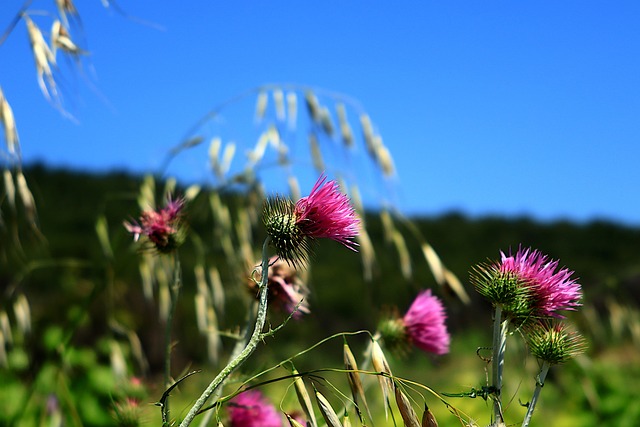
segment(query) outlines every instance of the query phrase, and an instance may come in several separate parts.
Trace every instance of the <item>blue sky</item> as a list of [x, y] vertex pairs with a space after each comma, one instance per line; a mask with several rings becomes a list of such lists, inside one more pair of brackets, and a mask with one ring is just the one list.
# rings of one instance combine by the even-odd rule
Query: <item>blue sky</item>
[[[60, 57], [60, 82], [66, 108], [77, 120], [67, 120], [44, 100], [38, 88], [24, 24], [19, 24], [0, 49], [0, 83], [15, 113], [25, 162], [40, 160], [52, 165], [102, 171], [116, 168], [142, 172], [158, 170], [168, 150], [180, 142], [189, 128], [211, 109], [241, 93], [265, 83], [295, 83], [343, 93], [359, 101], [392, 154], [399, 174], [393, 182], [395, 205], [407, 214], [433, 214], [457, 210], [473, 215], [528, 215], [541, 220], [570, 219], [580, 221], [602, 218], [640, 226], [640, 171], [640, 2], [545, 1], [533, 2], [494, 1], [410, 2], [327, 1], [323, 2], [153, 2], [153, 6], [122, 0], [119, 7], [141, 20], [129, 19], [97, 2], [78, 2], [84, 32], [78, 42], [91, 52], [76, 71]], [[236, 138], [239, 145], [253, 146], [256, 141], [239, 130], [255, 126], [253, 111], [256, 97], [248, 97], [230, 105], [216, 124], [202, 130], [208, 138], [220, 129]], [[182, 167], [177, 163], [170, 172], [200, 177], [208, 174], [206, 161], [195, 151]], [[20, 3], [0, 11], [0, 27], [6, 27]], [[380, 187], [364, 178], [367, 200], [373, 200]], [[49, 17], [33, 15], [32, 19], [48, 31]], [[32, 9], [49, 8], [49, 2], [35, 1]]]

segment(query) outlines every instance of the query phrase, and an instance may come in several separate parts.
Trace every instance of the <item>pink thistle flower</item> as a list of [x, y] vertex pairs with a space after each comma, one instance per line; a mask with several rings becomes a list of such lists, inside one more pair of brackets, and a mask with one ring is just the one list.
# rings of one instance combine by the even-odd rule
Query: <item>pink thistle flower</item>
[[338, 185], [334, 180], [326, 182], [326, 176], [322, 175], [315, 184], [309, 196], [301, 198], [295, 205], [294, 215], [296, 219], [296, 223], [305, 235], [311, 238], [328, 238], [338, 242], [355, 252], [357, 244], [351, 240], [358, 235], [359, 220], [348, 197], [340, 192]]
[[427, 290], [420, 293], [416, 298], [402, 319], [407, 336], [412, 343], [423, 351], [439, 355], [449, 353], [450, 337], [445, 323], [446, 315], [444, 307], [440, 299], [431, 294], [431, 290]]
[[264, 213], [264, 221], [267, 232], [279, 256], [289, 263], [294, 265], [307, 259], [312, 244], [316, 239], [323, 238], [331, 239], [340, 243], [351, 250], [356, 251], [357, 243], [352, 240], [358, 235], [359, 227], [359, 219], [347, 196], [339, 192], [338, 184], [334, 181], [326, 181], [326, 176], [322, 175], [315, 184], [309, 196], [303, 197], [296, 204], [281, 197], [265, 204]]
[[549, 260], [547, 256], [535, 250], [520, 248], [514, 256], [508, 256], [501, 252], [500, 272], [505, 275], [513, 275], [527, 290], [530, 308], [534, 317], [565, 317], [558, 313], [563, 310], [575, 310], [580, 305], [580, 300], [582, 296], [581, 287], [572, 276], [573, 272], [565, 268], [558, 269], [558, 261]]
[[242, 393], [233, 398], [229, 403], [229, 410], [228, 408], [230, 423], [231, 427], [283, 427], [282, 418], [273, 405], [268, 402], [260, 391], [256, 390], [250, 390]]
[[[275, 306], [287, 314], [292, 314], [294, 319], [300, 319], [302, 315], [311, 313], [307, 299], [309, 294], [309, 290], [298, 277], [296, 269], [283, 261], [276, 255], [269, 260], [268, 283], [268, 297], [270, 302], [275, 303]], [[249, 283], [251, 290], [256, 291], [258, 286], [253, 279]], [[261, 275], [261, 267], [259, 264], [254, 271]]]
[[158, 211], [152, 210], [146, 210], [142, 212], [138, 222], [124, 222], [125, 228], [134, 235], [134, 240], [137, 242], [142, 235], [151, 242], [159, 252], [166, 253], [170, 252], [177, 248], [181, 242], [180, 229], [181, 212], [184, 205], [184, 199], [172, 200], [170, 199], [165, 207]]

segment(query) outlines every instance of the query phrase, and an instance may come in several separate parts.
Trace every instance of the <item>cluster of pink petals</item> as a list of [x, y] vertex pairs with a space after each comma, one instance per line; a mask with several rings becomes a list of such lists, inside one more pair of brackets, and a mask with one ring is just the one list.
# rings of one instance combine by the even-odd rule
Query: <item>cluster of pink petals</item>
[[[302, 315], [311, 313], [307, 299], [309, 294], [308, 288], [304, 285], [298, 277], [296, 269], [276, 255], [270, 258], [269, 262], [268, 283], [268, 292], [270, 302], [286, 313], [293, 314], [293, 319], [299, 319]], [[256, 269], [259, 273], [261, 269], [259, 265]]]
[[266, 399], [260, 391], [256, 390], [249, 390], [238, 395], [229, 402], [228, 409], [229, 418], [231, 427], [282, 427], [283, 423], [281, 415], [277, 412], [275, 407], [270, 403]]
[[127, 230], [134, 235], [134, 240], [138, 240], [141, 236], [145, 236], [158, 247], [167, 246], [170, 236], [177, 233], [176, 224], [179, 218], [180, 212], [184, 205], [184, 199], [177, 200], [169, 200], [166, 206], [159, 211], [149, 210], [144, 211], [141, 215], [138, 223], [131, 223], [125, 222], [124, 225]]
[[563, 310], [574, 310], [579, 306], [582, 295], [581, 287], [572, 276], [573, 272], [565, 268], [558, 270], [558, 261], [549, 260], [547, 256], [535, 250], [520, 248], [515, 255], [508, 256], [501, 252], [501, 263], [500, 268], [502, 273], [513, 274], [529, 287], [536, 315], [543, 316], [564, 317], [558, 313]]
[[431, 290], [427, 290], [420, 293], [416, 298], [403, 318], [403, 322], [407, 334], [415, 346], [426, 352], [441, 355], [449, 352], [450, 338], [445, 322], [446, 316], [444, 307], [440, 299], [432, 295]]
[[309, 195], [300, 199], [296, 204], [294, 214], [297, 225], [303, 234], [311, 238], [328, 238], [338, 242], [350, 249], [355, 250], [357, 245], [352, 239], [358, 236], [359, 220], [348, 197], [340, 192], [338, 184], [334, 180], [326, 182], [326, 176], [322, 175], [315, 184]]

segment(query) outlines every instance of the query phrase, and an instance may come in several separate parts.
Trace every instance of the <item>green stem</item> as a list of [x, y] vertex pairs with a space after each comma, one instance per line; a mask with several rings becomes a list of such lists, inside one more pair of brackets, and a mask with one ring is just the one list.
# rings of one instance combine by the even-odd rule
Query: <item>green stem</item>
[[268, 245], [271, 238], [267, 237], [263, 245], [262, 256], [262, 268], [258, 309], [256, 317], [256, 321], [253, 333], [244, 349], [221, 370], [204, 391], [189, 411], [184, 420], [180, 423], [180, 427], [186, 427], [190, 425], [194, 418], [212, 394], [234, 370], [245, 362], [255, 350], [262, 337], [262, 331], [265, 325], [267, 310], [267, 291], [269, 260], [268, 253]]
[[[171, 364], [172, 342], [172, 324], [177, 302], [181, 287], [181, 267], [177, 252], [174, 257], [174, 279], [172, 284], [169, 289], [170, 299], [170, 304], [165, 329], [165, 358], [164, 363], [164, 384], [165, 388], [169, 388], [171, 385]], [[168, 395], [162, 407], [162, 423], [163, 427], [169, 427], [170, 425], [169, 412], [169, 398]]]
[[492, 381], [495, 388], [495, 395], [493, 400], [495, 424], [499, 425], [504, 422], [502, 414], [501, 394], [503, 379], [504, 358], [506, 349], [506, 340], [508, 328], [508, 319], [502, 320], [502, 308], [497, 304], [495, 311], [493, 329]]
[[528, 427], [530, 422], [541, 391], [543, 386], [550, 367], [550, 364], [544, 360], [541, 369], [536, 380], [536, 387], [533, 395], [528, 407], [528, 409], [522, 424], [522, 427]]

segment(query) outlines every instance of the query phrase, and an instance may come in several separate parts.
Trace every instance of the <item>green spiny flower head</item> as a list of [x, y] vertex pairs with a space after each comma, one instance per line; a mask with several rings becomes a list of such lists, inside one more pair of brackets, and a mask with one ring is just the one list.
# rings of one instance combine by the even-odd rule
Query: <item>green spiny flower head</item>
[[263, 213], [263, 219], [266, 230], [271, 239], [271, 243], [275, 248], [278, 255], [288, 263], [296, 266], [307, 260], [311, 249], [310, 243], [300, 228], [296, 220], [295, 209], [295, 204], [288, 199], [277, 196], [265, 203]]
[[560, 364], [564, 363], [575, 356], [584, 352], [586, 348], [586, 343], [584, 337], [576, 331], [574, 331], [565, 323], [557, 321], [546, 320], [532, 324], [523, 329], [524, 334], [530, 348], [532, 354], [537, 358], [550, 364]]
[[313, 243], [316, 239], [327, 238], [340, 243], [349, 249], [356, 251], [357, 243], [353, 240], [358, 234], [360, 221], [347, 196], [339, 191], [338, 184], [334, 181], [326, 181], [326, 177], [322, 175], [315, 184], [310, 194], [294, 203], [287, 199], [278, 197], [266, 202], [264, 210], [264, 224], [278, 255], [290, 264], [297, 266], [307, 260]]
[[558, 268], [558, 261], [551, 260], [540, 252], [529, 248], [520, 248], [515, 255], [502, 253], [500, 262], [478, 267], [472, 279], [478, 292], [484, 296], [495, 306], [500, 306], [512, 320], [521, 325], [536, 319], [555, 318], [563, 318], [562, 311], [574, 310], [581, 305], [580, 300], [582, 296], [581, 285], [572, 277], [573, 272], [565, 268]]
[[530, 289], [522, 278], [510, 271], [503, 271], [499, 263], [481, 264], [475, 267], [471, 274], [471, 281], [477, 292], [487, 299], [492, 305], [501, 307], [505, 316], [511, 319], [517, 319], [528, 318], [531, 314], [532, 310], [529, 303]]

